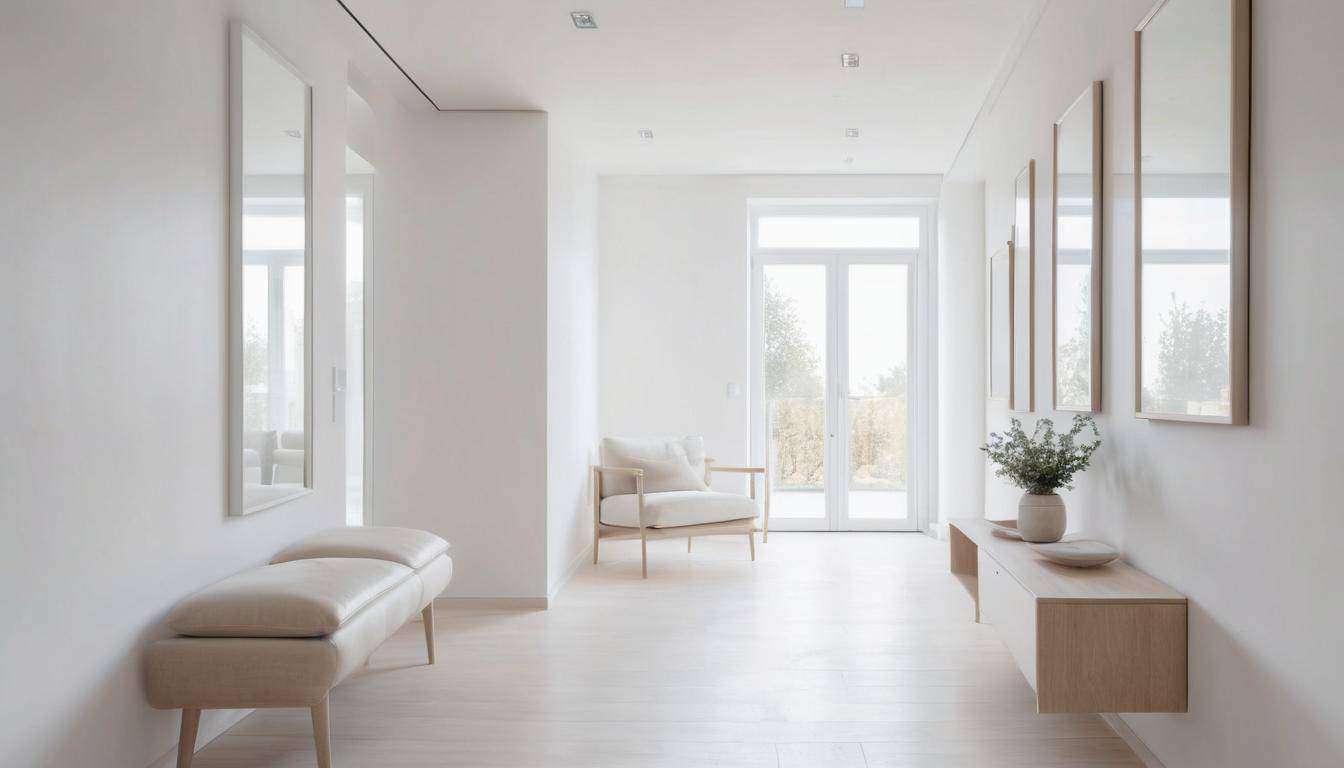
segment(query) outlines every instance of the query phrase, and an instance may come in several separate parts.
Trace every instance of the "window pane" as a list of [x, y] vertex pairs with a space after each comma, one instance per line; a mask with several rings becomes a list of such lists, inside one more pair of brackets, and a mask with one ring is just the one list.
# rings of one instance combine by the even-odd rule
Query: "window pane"
[[772, 265], [764, 268], [764, 387], [767, 410], [772, 490], [772, 517], [826, 518], [825, 489], [825, 454], [826, 300], [826, 268], [821, 265]]
[[908, 454], [908, 361], [909, 329], [908, 325], [909, 269], [906, 265], [872, 264], [849, 266], [848, 357], [848, 388], [847, 409], [849, 435], [848, 517], [853, 518], [905, 519], [908, 515], [907, 487], [909, 459]]
[[911, 249], [918, 248], [920, 243], [920, 220], [916, 217], [884, 216], [834, 216], [766, 216], [758, 219], [757, 245], [763, 248], [894, 248]]

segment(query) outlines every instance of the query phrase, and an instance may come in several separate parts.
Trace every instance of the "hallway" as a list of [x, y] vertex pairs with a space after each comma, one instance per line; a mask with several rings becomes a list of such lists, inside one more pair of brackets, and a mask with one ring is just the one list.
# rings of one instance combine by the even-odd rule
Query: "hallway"
[[[638, 541], [605, 543], [600, 565], [584, 565], [546, 612], [439, 608], [437, 667], [424, 667], [421, 627], [409, 624], [375, 654], [367, 671], [358, 673], [332, 693], [333, 759], [338, 766], [529, 766], [641, 768], [728, 766], [790, 768], [1012, 768], [1141, 765], [1097, 715], [1035, 715], [1032, 692], [990, 627], [973, 623], [971, 600], [947, 571], [946, 544], [915, 533], [774, 533], [752, 564], [737, 538], [699, 539], [689, 557], [681, 540], [651, 542], [649, 580], [639, 579]], [[307, 710], [259, 710], [198, 753], [200, 768], [312, 766], [312, 738]]]

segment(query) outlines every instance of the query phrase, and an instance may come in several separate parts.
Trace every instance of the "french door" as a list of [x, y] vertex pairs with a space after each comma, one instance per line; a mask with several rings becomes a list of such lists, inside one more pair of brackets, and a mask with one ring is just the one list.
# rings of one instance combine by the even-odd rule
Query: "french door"
[[927, 424], [919, 367], [923, 232], [878, 241], [886, 247], [820, 248], [808, 242], [794, 248], [771, 239], [766, 216], [753, 217], [753, 446], [754, 460], [767, 462], [771, 473], [771, 528], [778, 530], [917, 530], [920, 526], [919, 487], [926, 465], [919, 439]]

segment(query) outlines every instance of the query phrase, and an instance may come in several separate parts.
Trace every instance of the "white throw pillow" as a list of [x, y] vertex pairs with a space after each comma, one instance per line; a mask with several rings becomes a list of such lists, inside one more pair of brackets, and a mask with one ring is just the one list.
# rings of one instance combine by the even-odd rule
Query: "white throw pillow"
[[[602, 466], [636, 468], [644, 471], [644, 493], [691, 490], [701, 491], [709, 489], [704, 482], [703, 440], [696, 438], [651, 439], [605, 438], [601, 446]], [[632, 476], [609, 473], [603, 476], [602, 497], [636, 493], [635, 481]], [[693, 459], [688, 446], [697, 454]]]

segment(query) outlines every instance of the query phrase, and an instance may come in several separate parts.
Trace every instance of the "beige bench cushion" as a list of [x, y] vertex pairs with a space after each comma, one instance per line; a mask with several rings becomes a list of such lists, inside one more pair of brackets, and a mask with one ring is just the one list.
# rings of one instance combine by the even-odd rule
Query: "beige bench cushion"
[[184, 708], [308, 707], [321, 701], [330, 689], [363, 664], [364, 660], [381, 644], [417, 612], [422, 589], [418, 579], [408, 577], [368, 605], [329, 636], [313, 638], [277, 638], [174, 637], [152, 643], [146, 665], [147, 694], [151, 706], [162, 709]]
[[246, 571], [220, 581], [185, 600], [173, 609], [165, 623], [177, 634], [199, 637], [293, 638], [326, 636], [333, 633], [364, 608], [402, 583], [414, 578], [414, 571], [404, 566], [383, 560], [348, 558], [317, 558], [269, 565]]
[[271, 562], [277, 563], [316, 558], [338, 557], [353, 558], [366, 558], [391, 561], [413, 569], [420, 569], [448, 550], [450, 545], [445, 539], [428, 532], [414, 529], [380, 526], [349, 526], [321, 531], [295, 543], [274, 557]]
[[[652, 527], [676, 527], [728, 521], [756, 517], [758, 508], [752, 499], [744, 495], [707, 491], [672, 491], [659, 493], [645, 493], [644, 498], [645, 525]], [[601, 501], [600, 521], [608, 526], [639, 527], [638, 496], [634, 494], [607, 497]]]

